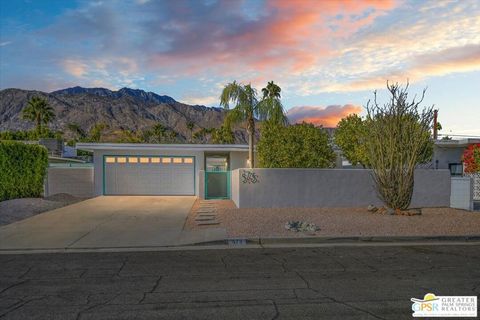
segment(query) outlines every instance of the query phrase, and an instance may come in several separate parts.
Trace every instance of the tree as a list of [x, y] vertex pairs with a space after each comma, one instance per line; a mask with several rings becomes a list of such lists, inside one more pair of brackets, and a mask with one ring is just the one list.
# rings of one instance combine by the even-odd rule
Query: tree
[[288, 120], [284, 112], [283, 106], [281, 102], [281, 88], [272, 81], [269, 81], [266, 87], [262, 88], [262, 99], [258, 104], [259, 114], [263, 117], [259, 120], [264, 120], [272, 122], [276, 124], [284, 125], [288, 124]]
[[87, 135], [85, 131], [81, 128], [81, 126], [76, 123], [70, 123], [67, 125], [67, 129], [73, 133], [75, 137], [75, 140], [81, 141], [86, 139]]
[[104, 131], [108, 128], [108, 125], [105, 123], [96, 123], [91, 127], [89, 131], [88, 137], [87, 139], [91, 142], [98, 142], [102, 141]]
[[476, 144], [470, 144], [464, 151], [463, 155], [462, 160], [464, 163], [465, 168], [464, 169], [465, 173], [475, 173], [480, 172], [480, 143]]
[[36, 130], [40, 136], [43, 132], [42, 125], [46, 125], [55, 118], [54, 110], [48, 103], [44, 98], [34, 96], [28, 101], [27, 106], [23, 109], [22, 114], [23, 118], [30, 121], [34, 122], [36, 125]]
[[331, 168], [335, 166], [335, 162], [336, 156], [332, 148], [329, 144], [329, 138], [327, 132], [322, 128], [318, 128], [311, 124], [304, 123], [287, 126], [280, 126], [270, 123], [266, 123], [262, 128], [262, 134], [257, 147], [257, 151], [259, 162], [261, 167], [270, 168]]
[[368, 166], [368, 160], [366, 148], [364, 142], [367, 129], [366, 123], [362, 119], [362, 118], [355, 114], [351, 114], [344, 118], [339, 122], [336, 131], [335, 129], [334, 140], [336, 145], [340, 147], [346, 159], [353, 165], [360, 164], [365, 167]]
[[188, 130], [190, 131], [190, 142], [193, 142], [193, 130], [195, 125], [194, 122], [190, 121], [188, 121], [186, 125]]
[[408, 83], [404, 88], [397, 84], [387, 84], [387, 88], [391, 96], [390, 100], [381, 107], [377, 102], [377, 94], [374, 92], [374, 100], [367, 103], [367, 117], [368, 127], [365, 142], [369, 164], [372, 169], [372, 174], [379, 196], [389, 208], [402, 210], [407, 209], [410, 204], [413, 192], [414, 180], [414, 171], [417, 165], [431, 157], [431, 150], [433, 150], [433, 140], [430, 133], [433, 120], [433, 106], [418, 111], [425, 94], [425, 89], [418, 101], [414, 98], [412, 101], [408, 101]]
[[281, 104], [274, 105], [270, 103], [259, 104], [256, 91], [250, 84], [246, 85], [240, 84], [235, 81], [234, 82], [227, 84], [223, 90], [220, 99], [220, 103], [224, 108], [229, 109], [230, 103], [234, 103], [234, 107], [227, 115], [226, 120], [233, 124], [241, 122], [246, 122], [246, 127], [248, 135], [249, 145], [249, 153], [250, 167], [254, 168], [254, 158], [253, 154], [255, 129], [255, 117], [258, 117], [263, 120], [269, 120], [275, 123], [281, 122], [281, 117], [277, 112], [281, 111], [283, 115], [283, 109], [280, 110]]
[[213, 128], [212, 132], [211, 133], [213, 143], [218, 144], [233, 144], [235, 140], [235, 137], [233, 132], [231, 128], [231, 125], [229, 121], [225, 121], [225, 122], [219, 129]]

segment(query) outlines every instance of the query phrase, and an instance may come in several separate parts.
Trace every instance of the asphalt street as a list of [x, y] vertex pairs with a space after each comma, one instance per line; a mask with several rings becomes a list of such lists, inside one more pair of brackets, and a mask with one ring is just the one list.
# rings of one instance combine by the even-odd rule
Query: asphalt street
[[203, 250], [147, 252], [26, 254], [18, 255], [0, 255], [0, 319], [274, 319], [412, 319], [410, 297], [422, 298], [428, 291], [438, 295], [478, 295], [480, 291], [480, 245], [424, 245], [420, 246], [357, 246], [304, 248]]

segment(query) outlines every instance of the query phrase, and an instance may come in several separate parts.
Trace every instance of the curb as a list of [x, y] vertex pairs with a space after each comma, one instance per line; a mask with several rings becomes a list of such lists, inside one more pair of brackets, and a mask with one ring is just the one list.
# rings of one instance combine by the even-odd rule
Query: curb
[[[470, 236], [396, 236], [390, 237], [384, 236], [362, 237], [316, 237], [282, 238], [233, 238], [215, 242], [217, 244], [225, 244], [236, 245], [231, 243], [233, 241], [242, 241], [248, 244], [268, 245], [271, 244], [318, 244], [351, 243], [383, 243], [418, 242], [437, 242], [448, 241], [461, 242], [480, 241], [480, 235], [472, 235]], [[200, 243], [197, 245], [204, 245], [207, 243]]]

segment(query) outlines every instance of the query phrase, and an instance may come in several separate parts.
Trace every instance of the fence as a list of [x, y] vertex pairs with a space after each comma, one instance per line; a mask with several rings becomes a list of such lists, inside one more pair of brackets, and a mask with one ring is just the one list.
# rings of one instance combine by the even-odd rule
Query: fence
[[48, 169], [45, 185], [45, 196], [48, 196], [60, 193], [66, 193], [80, 197], [90, 197], [94, 195], [94, 170], [91, 165], [75, 164], [62, 165], [60, 164], [52, 164]]
[[[376, 192], [370, 170], [354, 169], [237, 169], [232, 172], [231, 198], [239, 208], [256, 207], [365, 207], [370, 204], [383, 205]], [[438, 170], [420, 169], [415, 171], [415, 183], [411, 207], [450, 207], [451, 182], [449, 170]]]
[[465, 177], [469, 177], [472, 179], [473, 187], [473, 200], [476, 201], [480, 201], [480, 173], [465, 173], [464, 175]]

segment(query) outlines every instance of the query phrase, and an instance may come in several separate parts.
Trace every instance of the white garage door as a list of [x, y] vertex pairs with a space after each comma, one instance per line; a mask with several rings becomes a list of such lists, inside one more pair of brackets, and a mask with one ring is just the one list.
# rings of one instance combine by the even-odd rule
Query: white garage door
[[104, 194], [109, 195], [194, 195], [194, 176], [195, 172], [194, 165], [194, 157], [141, 156], [104, 156]]

